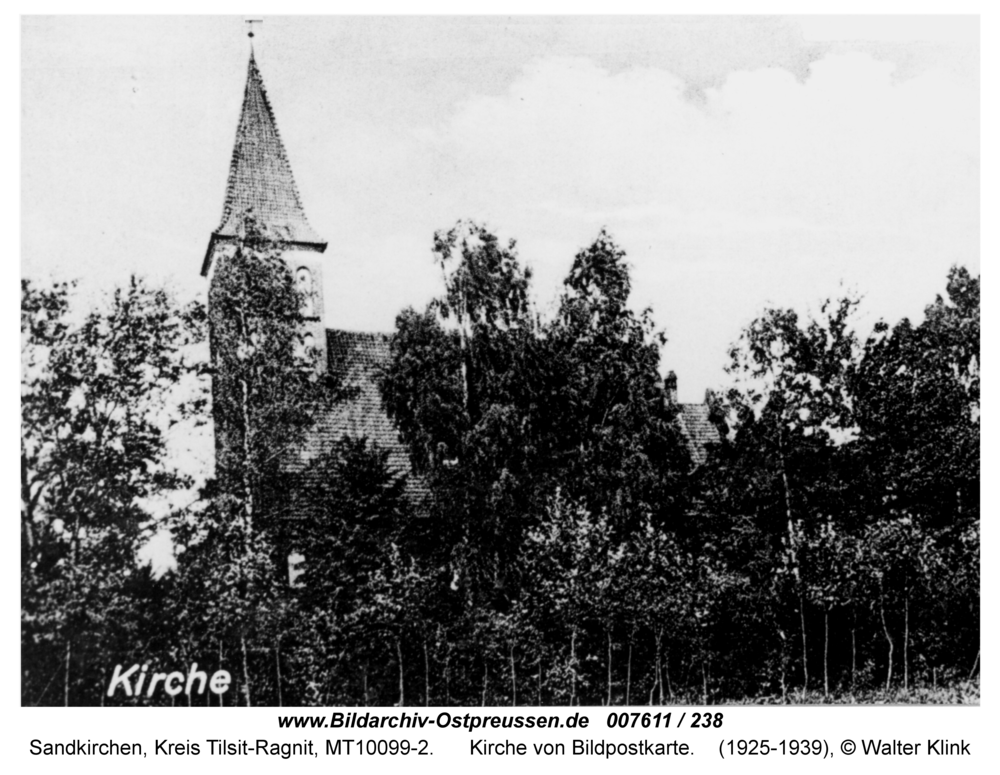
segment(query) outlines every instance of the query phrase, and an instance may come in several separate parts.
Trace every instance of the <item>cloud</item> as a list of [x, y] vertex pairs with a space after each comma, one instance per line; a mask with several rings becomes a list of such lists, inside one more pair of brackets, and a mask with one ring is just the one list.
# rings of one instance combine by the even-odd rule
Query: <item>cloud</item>
[[686, 99], [684, 82], [665, 71], [647, 68], [611, 74], [583, 58], [554, 58], [534, 62], [503, 96], [470, 99], [445, 123], [421, 137], [436, 153], [453, 159], [462, 200], [473, 205], [504, 202], [526, 207], [557, 201], [564, 211], [647, 212], [650, 221], [666, 213], [689, 214], [696, 222], [715, 212], [828, 228], [889, 228], [940, 214], [954, 193], [969, 194], [969, 173], [978, 161], [976, 94], [931, 71], [899, 84], [892, 82], [893, 65], [862, 54], [829, 56], [813, 64], [804, 84], [784, 69], [733, 72], [720, 88], [708, 90], [703, 104]]
[[502, 95], [469, 98], [439, 123], [412, 134], [421, 152], [450, 162], [437, 170], [437, 186], [460, 215], [485, 219], [519, 239], [524, 257], [534, 265], [544, 299], [554, 293], [574, 254], [606, 224], [629, 253], [635, 268], [637, 304], [651, 304], [672, 335], [670, 355], [702, 385], [713, 384], [726, 347], [746, 321], [771, 301], [803, 308], [838, 290], [840, 280], [866, 293], [876, 316], [917, 315], [942, 285], [948, 266], [956, 261], [978, 268], [978, 94], [976, 88], [932, 67], [904, 80], [896, 77], [893, 63], [859, 52], [828, 54], [811, 64], [804, 80], [779, 67], [733, 72], [717, 87], [692, 100], [682, 78], [649, 66], [612, 72], [583, 57], [554, 57], [534, 60]]

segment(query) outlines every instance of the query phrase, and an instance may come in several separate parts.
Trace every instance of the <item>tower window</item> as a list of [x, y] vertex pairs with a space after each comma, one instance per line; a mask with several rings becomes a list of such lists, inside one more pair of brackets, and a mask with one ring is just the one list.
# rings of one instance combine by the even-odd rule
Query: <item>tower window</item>
[[305, 267], [299, 267], [296, 273], [296, 280], [297, 288], [303, 298], [303, 314], [306, 318], [315, 316], [315, 310], [312, 275], [309, 269]]
[[303, 583], [298, 579], [304, 572], [304, 566], [305, 556], [298, 552], [294, 551], [289, 554], [287, 559], [288, 567], [288, 582], [290, 587], [302, 587]]
[[315, 336], [311, 333], [304, 333], [298, 340], [295, 346], [295, 358], [300, 361], [303, 367], [310, 366], [315, 355]]

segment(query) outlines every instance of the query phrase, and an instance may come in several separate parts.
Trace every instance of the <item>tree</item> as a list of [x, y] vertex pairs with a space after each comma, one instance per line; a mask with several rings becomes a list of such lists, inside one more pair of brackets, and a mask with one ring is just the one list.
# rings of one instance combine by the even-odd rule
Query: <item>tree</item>
[[[358, 672], [363, 685], [367, 683], [367, 663], [381, 660], [380, 647], [369, 648], [368, 639], [381, 640], [367, 627], [376, 611], [387, 605], [396, 605], [394, 594], [405, 587], [394, 582], [403, 577], [409, 578], [413, 573], [400, 569], [411, 557], [405, 546], [412, 517], [410, 504], [405, 495], [405, 478], [388, 470], [387, 453], [364, 439], [343, 439], [314, 464], [304, 484], [304, 499], [314, 505], [307, 518], [296, 520], [289, 525], [290, 541], [303, 553], [293, 591], [299, 623], [286, 638], [297, 651], [297, 665], [311, 676], [311, 680], [327, 692], [318, 704], [356, 702], [356, 697], [328, 693], [355, 682]], [[361, 693], [367, 702], [367, 688]]]
[[608, 583], [608, 564], [610, 547], [610, 531], [604, 515], [593, 515], [584, 507], [557, 493], [552, 499], [542, 522], [528, 534], [524, 549], [524, 564], [528, 578], [527, 593], [534, 616], [546, 622], [545, 631], [555, 630], [565, 645], [554, 667], [551, 684], [555, 698], [570, 705], [579, 704], [589, 685], [581, 654], [582, 641], [587, 627], [600, 614], [598, 602], [602, 586]]
[[806, 612], [807, 588], [802, 553], [805, 535], [812, 533], [822, 514], [829, 514], [842, 497], [845, 448], [856, 438], [849, 378], [860, 355], [857, 340], [849, 322], [859, 301], [847, 296], [837, 302], [823, 302], [820, 316], [802, 325], [795, 311], [771, 309], [750, 324], [730, 351], [731, 365], [726, 369], [736, 383], [726, 395], [736, 430], [734, 442], [707, 477], [730, 480], [724, 490], [715, 490], [724, 500], [716, 505], [729, 512], [733, 520], [749, 519], [750, 532], [759, 531], [763, 544], [756, 538], [741, 547], [756, 546], [777, 576], [777, 589], [789, 589], [797, 604], [804, 692], [809, 684], [808, 631]]
[[[197, 379], [204, 372], [191, 351], [199, 341], [204, 312], [198, 304], [180, 308], [165, 291], [153, 289], [134, 276], [126, 287], [114, 290], [105, 308], [89, 312], [78, 325], [71, 322], [70, 285], [60, 284], [44, 289], [22, 280], [22, 426], [21, 430], [22, 644], [25, 669], [23, 688], [25, 703], [52, 702], [45, 676], [63, 674], [63, 704], [96, 703], [102, 696], [100, 670], [95, 664], [99, 644], [109, 632], [109, 613], [126, 605], [121, 597], [131, 575], [138, 570], [136, 553], [153, 521], [151, 504], [159, 495], [191, 484], [168, 459], [169, 428], [199, 412], [205, 401]], [[189, 394], [180, 395], [183, 382]]]
[[[770, 310], [751, 324], [730, 354], [733, 385], [720, 409], [727, 413], [729, 434], [697, 477], [707, 519], [703, 520], [706, 547], [719, 547], [728, 565], [746, 575], [753, 590], [770, 574], [769, 594], [760, 598], [759, 622], [771, 621], [781, 646], [782, 677], [787, 660], [785, 630], [794, 615], [801, 642], [800, 659], [804, 688], [809, 687], [809, 668], [822, 644], [823, 690], [828, 695], [835, 678], [838, 647], [849, 658], [851, 689], [878, 674], [885, 691], [901, 673], [903, 689], [911, 687], [916, 667], [933, 663], [933, 675], [946, 662], [975, 663], [977, 635], [978, 605], [953, 570], [957, 557], [974, 557], [969, 530], [978, 525], [979, 281], [958, 267], [949, 273], [947, 299], [938, 298], [917, 327], [905, 320], [893, 327], [880, 322], [862, 348], [851, 329], [852, 298], [822, 305], [820, 317], [803, 323], [793, 310]], [[937, 631], [941, 626], [959, 634], [945, 658]]]
[[807, 536], [801, 520], [796, 523], [794, 541], [799, 553], [806, 600], [823, 611], [823, 686], [824, 696], [829, 696], [830, 690], [829, 670], [830, 620], [831, 613], [852, 601], [858, 581], [856, 565], [854, 561], [854, 543], [849, 536], [839, 530], [829, 515], [825, 520]]
[[622, 551], [615, 584], [628, 643], [625, 702], [630, 705], [633, 667], [633, 652], [638, 634], [652, 638], [654, 646], [649, 704], [653, 704], [654, 695], [660, 705], [673, 696], [669, 659], [671, 644], [680, 644], [682, 633], [693, 596], [691, 574], [686, 571], [690, 560], [673, 536], [648, 522], [630, 536]]
[[924, 322], [917, 326], [905, 319], [891, 328], [881, 321], [868, 341], [851, 390], [858, 397], [856, 414], [862, 437], [863, 473], [859, 495], [865, 512], [885, 517], [906, 512], [926, 522], [929, 527], [966, 524], [978, 520], [979, 484], [980, 342], [979, 304], [980, 282], [965, 269], [956, 267], [949, 271], [946, 300], [939, 296], [926, 310]]
[[[375, 664], [388, 662], [387, 657], [395, 662], [397, 681], [396, 705], [401, 707], [407, 705], [406, 658], [404, 652], [410, 634], [418, 634], [425, 658], [425, 692], [429, 691], [429, 667], [427, 663], [427, 628], [422, 626], [426, 621], [424, 606], [430, 579], [421, 566], [412, 558], [405, 558], [395, 544], [390, 544], [386, 550], [384, 561], [366, 575], [364, 586], [359, 589], [345, 624], [354, 634], [353, 644], [357, 653], [374, 657]], [[387, 645], [391, 645], [390, 655], [385, 653]], [[365, 705], [368, 700], [366, 684]]]
[[249, 535], [256, 529], [269, 529], [270, 524], [254, 525], [262, 515], [273, 521], [289, 504], [278, 492], [287, 480], [291, 464], [290, 453], [297, 450], [317, 411], [338, 396], [329, 374], [318, 374], [315, 365], [318, 353], [303, 351], [302, 309], [306, 303], [283, 256], [286, 246], [260, 228], [250, 214], [244, 219], [244, 234], [233, 253], [219, 255], [209, 294], [209, 308], [214, 368], [213, 381], [213, 407], [217, 452], [217, 474], [222, 494], [239, 501]]
[[460, 344], [463, 397], [468, 421], [473, 427], [480, 421], [484, 401], [489, 401], [494, 385], [486, 371], [497, 369], [493, 359], [504, 355], [504, 335], [517, 330], [531, 330], [528, 295], [531, 272], [520, 267], [516, 253], [516, 244], [512, 239], [505, 248], [485, 226], [470, 221], [460, 222], [450, 230], [436, 232], [434, 236], [434, 255], [444, 277], [445, 294], [435, 304], [444, 321], [454, 320]]
[[649, 308], [636, 315], [628, 306], [631, 284], [625, 254], [604, 229], [591, 246], [576, 255], [564, 285], [557, 316], [549, 334], [551, 400], [545, 401], [544, 420], [552, 446], [549, 454], [559, 471], [559, 482], [571, 496], [583, 498], [592, 511], [606, 510], [619, 539], [652, 514], [659, 525], [671, 525], [683, 511], [682, 481], [691, 464], [675, 418], [676, 408], [666, 403], [658, 374], [659, 352], [667, 337], [655, 329]]
[[442, 504], [458, 517], [439, 520], [482, 587], [508, 601], [516, 599], [518, 546], [558, 487], [597, 513], [606, 510], [619, 538], [651, 512], [661, 523], [681, 512], [683, 475], [691, 465], [673, 415], [676, 409], [666, 405], [658, 377], [659, 349], [665, 338], [654, 330], [649, 310], [637, 316], [628, 307], [630, 280], [624, 253], [603, 230], [592, 246], [576, 255], [554, 321], [545, 324], [530, 314], [529, 272], [519, 267], [513, 241], [505, 246], [482, 226], [464, 223], [435, 235], [435, 255], [445, 279], [444, 293], [422, 315], [410, 310], [398, 317], [392, 362], [382, 383], [386, 405], [410, 447], [416, 469], [427, 472]]
[[337, 385], [316, 367], [317, 353], [304, 349], [302, 309], [307, 305], [283, 256], [288, 247], [261, 228], [250, 213], [244, 217], [241, 237], [231, 252], [217, 255], [209, 296], [209, 316], [213, 366], [213, 412], [216, 440], [217, 478], [210, 508], [197, 515], [184, 515], [174, 529], [175, 539], [186, 549], [181, 567], [184, 575], [200, 578], [218, 643], [231, 638], [237, 643], [242, 671], [241, 687], [246, 705], [252, 705], [252, 651], [276, 650], [280, 625], [287, 615], [286, 564], [292, 548], [288, 524], [303, 502], [285, 494], [298, 491], [302, 470], [297, 453], [316, 414], [341, 396]]
[[400, 314], [392, 347], [393, 358], [381, 385], [386, 407], [410, 447], [415, 469], [426, 476], [436, 493], [437, 552], [447, 551], [447, 562], [458, 565], [466, 581], [487, 598], [512, 599], [517, 582], [514, 567], [520, 541], [529, 519], [535, 483], [531, 420], [528, 411], [537, 382], [530, 365], [537, 356], [537, 338], [528, 303], [529, 272], [520, 267], [513, 240], [505, 246], [482, 225], [462, 221], [452, 229], [434, 234], [434, 255], [444, 277], [443, 293], [422, 315], [410, 310]]

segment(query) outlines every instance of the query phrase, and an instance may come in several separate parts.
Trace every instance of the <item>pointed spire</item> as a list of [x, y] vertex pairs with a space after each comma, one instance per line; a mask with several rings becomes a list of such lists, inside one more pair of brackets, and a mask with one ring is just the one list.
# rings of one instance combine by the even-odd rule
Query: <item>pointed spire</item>
[[[220, 225], [213, 235], [212, 243], [238, 238], [244, 213], [248, 210], [276, 237], [302, 248], [323, 251], [326, 245], [308, 223], [286, 154], [253, 52], [251, 52], [243, 104], [230, 167], [223, 214]], [[211, 257], [207, 255], [204, 275]]]

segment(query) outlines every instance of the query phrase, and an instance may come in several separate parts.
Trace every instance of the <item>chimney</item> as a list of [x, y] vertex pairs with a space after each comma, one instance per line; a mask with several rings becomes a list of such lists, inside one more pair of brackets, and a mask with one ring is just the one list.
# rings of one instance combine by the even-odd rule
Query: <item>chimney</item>
[[673, 405], [677, 404], [677, 378], [675, 372], [671, 370], [667, 374], [664, 380], [665, 399], [668, 405]]

